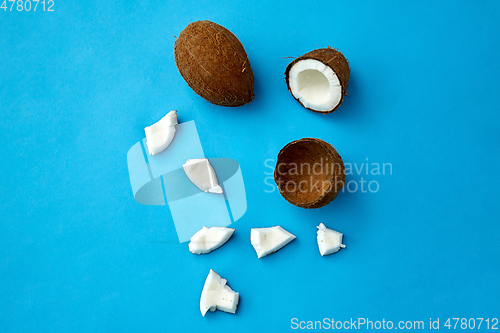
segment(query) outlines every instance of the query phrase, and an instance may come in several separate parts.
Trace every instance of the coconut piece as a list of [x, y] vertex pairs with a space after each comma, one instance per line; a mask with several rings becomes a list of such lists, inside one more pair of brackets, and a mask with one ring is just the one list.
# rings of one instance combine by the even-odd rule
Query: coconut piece
[[207, 158], [203, 158], [201, 159], [188, 159], [186, 163], [182, 165], [187, 176], [193, 184], [203, 191], [208, 193], [223, 193], [223, 191], [219, 184], [215, 171]]
[[178, 124], [177, 114], [175, 110], [171, 111], [156, 123], [144, 129], [146, 136], [148, 151], [150, 155], [154, 155], [159, 153], [166, 149], [170, 144], [173, 140], [175, 135], [176, 130], [174, 126]]
[[209, 253], [217, 249], [226, 243], [233, 234], [235, 229], [224, 227], [214, 227], [208, 228], [203, 225], [203, 228], [193, 235], [189, 244], [189, 251], [195, 254], [204, 254]]
[[319, 208], [331, 202], [338, 194], [344, 185], [345, 179], [345, 168], [342, 159], [333, 146], [323, 140], [312, 138], [305, 138], [288, 143], [278, 154], [276, 167], [274, 173], [274, 178], [280, 193], [288, 202], [299, 207], [306, 208]]
[[337, 50], [328, 47], [328, 48], [314, 50], [299, 57], [288, 65], [285, 72], [287, 85], [289, 91], [298, 102], [306, 108], [315, 112], [322, 113], [329, 113], [335, 111], [341, 104], [347, 92], [347, 88], [350, 74], [349, 64], [343, 54]]
[[213, 22], [204, 20], [191, 23], [182, 31], [175, 43], [174, 54], [176, 65], [181, 75], [194, 92], [213, 104], [231, 107], [240, 106], [250, 102], [253, 98], [254, 84], [253, 72], [248, 58], [244, 48], [235, 35], [225, 28]]
[[317, 236], [317, 241], [320, 253], [323, 256], [332, 254], [338, 252], [342, 248], [346, 247], [342, 242], [343, 234], [334, 230], [328, 228], [321, 222], [318, 227]]
[[297, 237], [279, 226], [264, 228], [251, 228], [251, 243], [257, 253], [258, 259], [272, 253], [276, 252], [285, 246]]
[[227, 280], [222, 278], [214, 271], [211, 268], [203, 288], [200, 301], [200, 310], [203, 317], [209, 309], [212, 313], [218, 310], [235, 314], [239, 300], [239, 293], [235, 292], [226, 284]]

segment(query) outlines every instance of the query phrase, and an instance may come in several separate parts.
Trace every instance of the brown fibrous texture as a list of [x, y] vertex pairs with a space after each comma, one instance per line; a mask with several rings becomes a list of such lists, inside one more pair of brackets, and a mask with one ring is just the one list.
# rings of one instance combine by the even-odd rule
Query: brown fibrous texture
[[[317, 49], [309, 52], [297, 58], [288, 65], [285, 72], [287, 86], [289, 91], [293, 97], [289, 82], [289, 71], [296, 63], [302, 60], [311, 59], [317, 60], [330, 67], [336, 73], [341, 85], [341, 99], [337, 106], [331, 110], [327, 111], [319, 111], [309, 108], [306, 109], [319, 113], [325, 113], [323, 114], [334, 112], [342, 103], [347, 93], [347, 90], [350, 73], [350, 68], [347, 60], [341, 52], [328, 46], [327, 48]], [[304, 106], [297, 98], [296, 100], [303, 106]]]
[[296, 206], [304, 208], [319, 208], [331, 202], [338, 195], [345, 183], [345, 168], [341, 157], [332, 145], [322, 140], [314, 138], [306, 138], [294, 141], [288, 144], [279, 152], [274, 173], [274, 178], [280, 193], [287, 201]]
[[180, 73], [189, 86], [199, 95], [213, 104], [232, 107], [240, 106], [248, 103], [253, 99], [254, 79], [249, 60], [244, 48], [235, 35], [225, 28], [213, 22], [204, 20], [191, 23], [181, 32], [175, 44], [174, 53], [176, 64]]

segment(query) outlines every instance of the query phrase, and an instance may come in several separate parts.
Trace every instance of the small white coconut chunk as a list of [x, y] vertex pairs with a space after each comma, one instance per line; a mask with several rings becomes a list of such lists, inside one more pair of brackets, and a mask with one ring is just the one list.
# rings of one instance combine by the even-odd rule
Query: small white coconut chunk
[[200, 159], [188, 159], [186, 163], [182, 166], [187, 176], [191, 181], [195, 185], [201, 190], [205, 192], [216, 193], [222, 193], [223, 191], [219, 184], [216, 174], [213, 168], [208, 159], [204, 158]]
[[235, 292], [226, 284], [227, 280], [220, 277], [216, 272], [211, 269], [204, 285], [200, 301], [200, 310], [203, 317], [209, 309], [212, 313], [218, 310], [234, 314], [236, 311], [239, 299], [239, 293]]
[[299, 100], [307, 108], [325, 112], [334, 109], [340, 102], [342, 95], [342, 90], [339, 79], [334, 71], [328, 66], [317, 60], [311, 59], [306, 59], [298, 62], [290, 69], [288, 78], [291, 91], [294, 97]]
[[204, 226], [204, 227], [192, 236], [189, 245], [189, 251], [195, 254], [204, 254], [209, 253], [217, 249], [227, 242], [234, 232], [235, 229], [224, 227], [214, 227], [208, 228]]
[[346, 247], [342, 242], [343, 234], [336, 231], [328, 228], [322, 223], [318, 226], [317, 237], [317, 241], [320, 253], [323, 256], [332, 254], [338, 252], [342, 248]]
[[150, 155], [154, 155], [159, 153], [166, 149], [170, 144], [173, 140], [175, 135], [176, 130], [174, 126], [178, 124], [177, 114], [175, 110], [171, 111], [156, 123], [150, 126], [145, 128], [145, 132], [146, 136], [148, 151]]
[[258, 258], [260, 258], [277, 251], [285, 246], [297, 237], [279, 226], [274, 227], [264, 228], [255, 228], [251, 229], [251, 243], [255, 250], [257, 254]]

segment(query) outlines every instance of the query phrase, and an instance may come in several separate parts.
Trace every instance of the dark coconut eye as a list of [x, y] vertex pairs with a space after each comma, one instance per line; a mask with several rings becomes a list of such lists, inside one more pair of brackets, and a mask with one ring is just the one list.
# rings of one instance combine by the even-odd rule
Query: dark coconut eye
[[288, 89], [295, 99], [306, 108], [319, 113], [329, 113], [335, 111], [341, 104], [346, 94], [350, 71], [348, 63], [342, 53], [331, 48], [314, 50], [296, 59], [288, 65], [285, 73]]

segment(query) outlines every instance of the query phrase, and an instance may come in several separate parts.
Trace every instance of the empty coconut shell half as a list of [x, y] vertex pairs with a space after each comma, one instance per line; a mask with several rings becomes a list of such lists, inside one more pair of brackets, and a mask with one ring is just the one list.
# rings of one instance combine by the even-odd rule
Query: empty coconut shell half
[[314, 50], [303, 55], [296, 59], [288, 65], [285, 72], [288, 89], [294, 98], [307, 109], [320, 113], [329, 113], [335, 111], [341, 104], [347, 92], [350, 70], [349, 65], [343, 54], [339, 51], [329, 47]]
[[331, 202], [338, 194], [344, 185], [345, 179], [345, 168], [342, 159], [333, 146], [322, 140], [314, 138], [304, 138], [292, 142], [288, 144], [279, 152], [274, 173], [274, 178], [280, 193], [287, 201], [296, 206], [304, 208], [319, 208]]
[[248, 57], [241, 43], [234, 34], [225, 28], [213, 22], [204, 20], [191, 23], [181, 32], [175, 44], [174, 51], [175, 62], [181, 75], [194, 92], [208, 101], [216, 105], [232, 107], [241, 106], [252, 101], [254, 94], [254, 78]]

